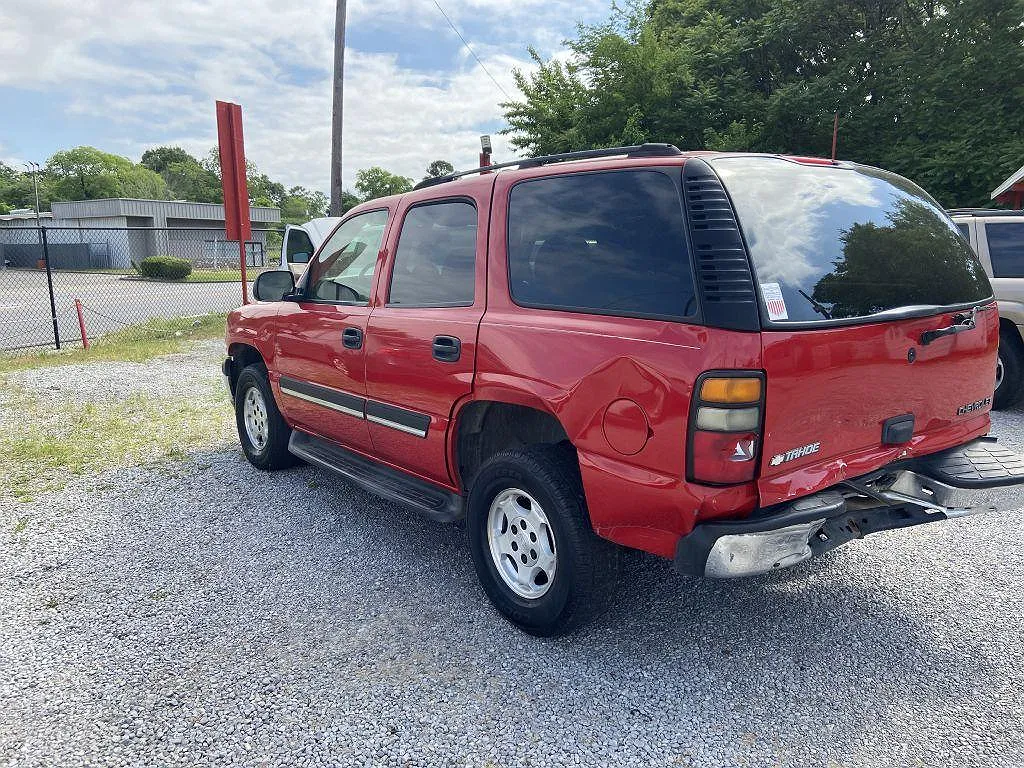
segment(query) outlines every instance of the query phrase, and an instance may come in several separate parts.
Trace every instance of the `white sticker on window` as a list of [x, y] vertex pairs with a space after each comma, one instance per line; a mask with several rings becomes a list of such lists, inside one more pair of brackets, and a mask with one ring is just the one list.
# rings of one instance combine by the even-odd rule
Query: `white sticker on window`
[[768, 316], [771, 321], [784, 320], [788, 320], [788, 314], [780, 285], [774, 282], [760, 284], [762, 294], [767, 308]]

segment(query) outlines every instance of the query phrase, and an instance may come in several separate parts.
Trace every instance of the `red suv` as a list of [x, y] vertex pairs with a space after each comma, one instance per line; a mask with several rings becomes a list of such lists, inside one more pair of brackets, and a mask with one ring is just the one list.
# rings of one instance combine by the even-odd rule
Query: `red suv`
[[233, 394], [241, 445], [254, 466], [273, 471], [301, 458], [442, 522], [466, 518], [472, 556], [483, 587], [499, 611], [527, 632], [552, 635], [575, 627], [609, 595], [617, 563], [615, 543], [671, 558], [684, 573], [720, 577], [758, 574], [792, 565], [867, 534], [970, 514], [981, 508], [950, 506], [952, 490], [1024, 483], [1024, 459], [987, 437], [1000, 323], [987, 276], [947, 215], [924, 191], [897, 175], [852, 163], [770, 155], [683, 153], [671, 145], [645, 145], [522, 160], [423, 182], [411, 193], [366, 202], [349, 213], [315, 254], [296, 286], [289, 271], [263, 273], [253, 289], [257, 300], [229, 315], [224, 371]]

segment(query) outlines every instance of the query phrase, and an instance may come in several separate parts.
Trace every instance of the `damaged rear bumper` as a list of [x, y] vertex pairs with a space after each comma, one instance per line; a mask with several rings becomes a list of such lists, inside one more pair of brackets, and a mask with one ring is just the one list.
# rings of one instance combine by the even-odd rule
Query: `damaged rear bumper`
[[953, 504], [967, 495], [963, 491], [1024, 484], [1024, 456], [996, 444], [995, 438], [982, 438], [947, 451], [894, 464], [865, 476], [845, 481], [825, 491], [761, 511], [744, 520], [704, 522], [677, 542], [675, 568], [684, 573], [720, 578], [754, 575], [788, 567], [872, 533], [994, 511], [994, 507]]

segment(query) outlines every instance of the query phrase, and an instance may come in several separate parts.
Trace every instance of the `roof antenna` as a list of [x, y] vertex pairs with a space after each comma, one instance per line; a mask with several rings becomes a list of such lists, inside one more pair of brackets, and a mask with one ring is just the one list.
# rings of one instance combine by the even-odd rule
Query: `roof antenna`
[[837, 142], [838, 132], [838, 110], [834, 114], [834, 121], [832, 143], [831, 160], [834, 164], [836, 161]]

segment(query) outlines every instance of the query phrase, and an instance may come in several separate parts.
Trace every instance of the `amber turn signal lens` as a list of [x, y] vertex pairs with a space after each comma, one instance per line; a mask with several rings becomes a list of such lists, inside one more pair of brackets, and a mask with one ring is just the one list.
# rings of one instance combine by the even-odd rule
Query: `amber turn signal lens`
[[700, 390], [700, 398], [702, 402], [721, 403], [752, 403], [759, 402], [761, 397], [761, 380], [757, 378], [728, 377], [730, 378], [708, 378], [703, 381]]

